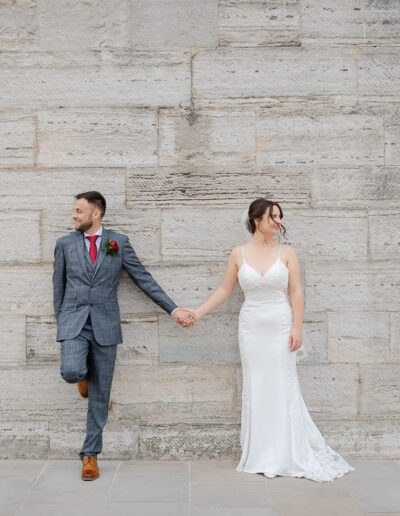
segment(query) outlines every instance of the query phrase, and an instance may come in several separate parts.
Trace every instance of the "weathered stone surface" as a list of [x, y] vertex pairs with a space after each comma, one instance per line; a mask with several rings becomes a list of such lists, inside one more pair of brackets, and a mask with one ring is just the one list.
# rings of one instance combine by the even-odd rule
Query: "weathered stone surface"
[[150, 110], [143, 111], [124, 109], [87, 109], [83, 110], [63, 109], [56, 110], [40, 110], [38, 116], [38, 165], [45, 167], [128, 166], [157, 164], [157, 113]]
[[360, 367], [361, 389], [360, 400], [360, 415], [364, 417], [381, 417], [398, 418], [400, 414], [400, 399], [398, 394], [399, 390], [400, 364], [362, 364]]
[[6, 421], [3, 416], [0, 425], [0, 459], [22, 459], [26, 458], [33, 459], [41, 459], [47, 457], [49, 445], [49, 422], [37, 420], [33, 418], [29, 421], [24, 422], [20, 420], [14, 421]]
[[40, 260], [40, 211], [10, 211], [0, 211], [0, 222], [2, 229], [2, 249], [0, 262], [11, 262], [15, 263], [20, 262], [36, 262]]
[[[136, 364], [146, 364], [153, 363], [158, 361], [158, 317], [154, 316], [128, 316], [126, 315], [121, 318], [121, 322], [123, 337], [123, 343], [118, 346], [117, 357], [117, 364], [123, 365]], [[168, 315], [170, 324], [170, 318]]]
[[321, 206], [338, 208], [377, 207], [387, 208], [398, 207], [398, 199], [400, 195], [400, 177], [397, 167], [324, 168], [319, 167], [311, 171], [311, 198], [312, 206], [316, 207]]
[[180, 164], [176, 166], [153, 168], [134, 168], [128, 169], [127, 178], [127, 203], [129, 207], [172, 206], [205, 206], [206, 208], [235, 206], [238, 210], [238, 218], [251, 201], [259, 197], [261, 192], [264, 197], [279, 199], [284, 198], [287, 205], [300, 206], [308, 206], [310, 195], [309, 176], [303, 166], [266, 166], [238, 165], [233, 163], [229, 166], [222, 163], [218, 165], [212, 165], [200, 166], [196, 164], [190, 165]]
[[[103, 432], [103, 444], [102, 459], [113, 459], [128, 460], [137, 458], [139, 434], [137, 425], [132, 422], [114, 420], [109, 418]], [[65, 459], [67, 458], [76, 459], [79, 452], [85, 439], [86, 421], [76, 421], [63, 423], [53, 422], [50, 425], [49, 437], [50, 439], [49, 458], [56, 459]]]
[[0, 49], [27, 49], [31, 48], [37, 44], [37, 2], [34, 0], [17, 0], [13, 1], [4, 1], [0, 3]]
[[272, 116], [270, 110], [261, 111], [257, 118], [257, 163], [275, 164], [280, 163], [299, 163], [329, 165], [365, 165], [369, 164], [384, 165], [384, 136], [383, 119], [380, 113], [325, 112], [311, 116], [311, 112], [303, 113], [290, 113], [285, 116], [277, 110], [276, 116]]
[[110, 208], [123, 205], [125, 201], [125, 172], [120, 169], [100, 169], [94, 168], [92, 169], [17, 170], [19, 169], [2, 170], [0, 174], [0, 190], [2, 200], [16, 210], [39, 209], [48, 208], [53, 206], [62, 207], [69, 207], [71, 216], [76, 194], [93, 189], [93, 179], [96, 178], [96, 188], [106, 196]]
[[398, 20], [398, 0], [373, 1], [360, 0], [355, 3], [344, 0], [305, 0], [301, 5], [302, 43], [307, 43], [311, 40], [318, 40], [319, 45], [323, 39], [328, 43], [359, 44], [384, 44], [397, 43], [400, 35], [400, 26]]
[[140, 459], [154, 459], [173, 460], [185, 458], [196, 459], [204, 458], [213, 459], [236, 458], [240, 456], [240, 448], [239, 435], [240, 431], [237, 425], [230, 425], [202, 424], [198, 425], [178, 424], [173, 425], [156, 425], [140, 426]]
[[227, 48], [210, 51], [199, 52], [193, 59], [193, 95], [196, 101], [205, 98], [232, 99], [239, 98], [263, 98], [289, 96], [336, 95], [345, 94], [354, 95], [356, 91], [356, 67], [354, 57], [348, 49], [332, 48], [305, 49], [296, 47], [288, 48], [265, 48]]
[[360, 97], [380, 98], [389, 100], [398, 99], [399, 95], [400, 81], [400, 49], [395, 47], [392, 49], [374, 49], [360, 48], [358, 62], [358, 89]]
[[388, 315], [390, 315], [390, 346], [391, 360], [395, 362], [400, 362], [400, 313], [392, 312]]
[[34, 113], [17, 111], [13, 112], [9, 111], [4, 111], [0, 113], [0, 166], [5, 167], [20, 166], [24, 167], [33, 165], [35, 161], [35, 154], [36, 122]]
[[204, 210], [204, 208], [188, 208], [186, 209], [164, 210], [162, 216], [162, 254], [164, 259], [197, 259], [226, 261], [233, 247], [246, 241], [242, 224], [240, 210], [231, 208], [213, 209]]
[[330, 362], [348, 362], [373, 363], [390, 361], [389, 334], [389, 313], [381, 312], [328, 312], [327, 316], [328, 326], [328, 353]]
[[317, 422], [320, 430], [324, 437], [334, 450], [343, 455], [347, 460], [356, 459], [391, 459], [398, 456], [400, 451], [400, 420], [383, 419], [363, 419], [361, 420], [352, 420], [322, 421]]
[[0, 266], [0, 289], [1, 293], [0, 302], [0, 312], [5, 313], [23, 314], [38, 315], [47, 315], [53, 313], [52, 286], [52, 268], [49, 266], [29, 265], [31, 266], [11, 265]]
[[199, 423], [203, 421], [218, 420], [218, 418], [227, 418], [233, 414], [235, 409], [233, 402], [234, 396], [234, 378], [233, 369], [228, 366], [191, 367], [190, 366], [168, 366], [153, 367], [143, 366], [117, 367], [114, 376], [111, 398], [113, 414], [118, 418], [165, 423], [194, 419]]
[[[283, 223], [287, 229], [287, 235], [288, 241], [293, 247], [300, 258], [305, 259], [335, 260], [340, 259], [367, 259], [368, 255], [367, 241], [368, 225], [365, 212], [352, 210], [341, 211], [330, 209], [285, 209]], [[326, 237], [328, 235], [340, 235], [340, 239]]]
[[268, 2], [247, 0], [242, 1], [222, 0], [219, 6], [220, 46], [241, 46], [245, 47], [256, 46], [300, 45], [300, 17], [298, 0], [273, 0]]
[[159, 119], [159, 165], [165, 165], [182, 162], [206, 163], [255, 163], [255, 124], [254, 113], [249, 111], [228, 112], [212, 110], [206, 110], [194, 112], [186, 111], [162, 110]]
[[99, 107], [163, 106], [170, 107], [188, 105], [190, 96], [190, 55], [179, 52], [156, 52], [109, 51], [103, 50], [82, 52], [43, 52], [29, 53], [3, 52], [0, 56], [0, 66], [2, 70], [0, 81], [0, 108], [14, 108]]
[[[149, 264], [147, 269], [170, 297], [174, 300], [177, 305], [192, 307], [197, 306], [204, 302], [223, 279], [225, 271], [225, 264], [211, 262], [213, 263], [187, 264], [177, 264], [169, 266], [157, 266]], [[119, 286], [118, 292], [121, 314], [166, 313], [144, 294], [131, 280], [124, 271]], [[233, 293], [224, 304], [216, 308], [214, 312], [238, 312], [243, 301], [243, 295], [240, 288], [236, 287]], [[171, 319], [171, 325], [175, 323]]]
[[348, 419], [357, 416], [358, 409], [359, 370], [358, 365], [339, 363], [341, 364], [311, 365], [299, 365], [298, 370], [299, 382], [301, 391], [306, 405], [312, 417], [319, 418], [334, 419]]
[[[146, 263], [155, 262], [161, 260], [161, 238], [160, 234], [161, 218], [161, 212], [157, 209], [126, 209], [122, 207], [112, 207], [113, 197], [109, 196], [107, 191], [102, 192], [107, 202], [107, 211], [102, 221], [104, 227], [124, 234], [128, 236], [131, 244], [140, 260]], [[73, 220], [71, 216], [73, 204], [71, 201], [71, 207], [63, 206], [56, 210], [53, 208], [43, 210], [42, 215], [42, 253], [44, 261], [53, 261], [55, 243], [58, 238], [74, 230]], [[112, 206], [108, 207], [109, 201]]]
[[396, 105], [392, 108], [388, 107], [385, 113], [385, 160], [385, 164], [390, 165], [400, 165], [400, 124], [399, 120], [400, 112], [400, 108]]
[[26, 324], [24, 315], [18, 315], [7, 313], [0, 314], [0, 363], [2, 367], [12, 365], [24, 365], [26, 362], [26, 341], [25, 328]]
[[80, 397], [75, 384], [68, 384], [61, 378], [58, 364], [48, 366], [21, 368], [10, 368], [1, 370], [2, 414], [2, 419], [7, 421], [53, 421], [86, 420], [87, 402]]
[[36, 363], [42, 363], [59, 361], [60, 357], [60, 343], [56, 342], [57, 326], [55, 315], [51, 316], [28, 316], [26, 319], [26, 361], [31, 364]]
[[353, 312], [374, 310], [375, 311], [396, 310], [400, 307], [399, 272], [398, 262], [386, 261], [384, 268], [381, 262], [372, 262], [348, 261], [332, 262], [307, 262], [305, 277], [305, 306], [307, 311], [330, 310], [341, 311], [346, 310]]
[[129, 0], [107, 0], [94, 4], [77, 0], [69, 0], [60, 4], [47, 0], [37, 0], [38, 8], [38, 21], [40, 36], [40, 47], [44, 50], [81, 50], [85, 48], [124, 47], [129, 47]]
[[371, 210], [369, 214], [370, 246], [370, 251], [371, 259], [378, 260], [396, 259], [399, 255], [400, 246], [400, 242], [398, 238], [393, 238], [394, 235], [400, 235], [400, 212], [391, 210]]
[[173, 2], [162, 0], [132, 0], [132, 44], [134, 48], [147, 48], [160, 49], [209, 47], [214, 48], [218, 45], [218, 0], [174, 0]]
[[303, 358], [299, 352], [296, 360], [300, 364], [320, 364], [328, 362], [327, 340], [326, 319], [326, 314], [323, 312], [317, 312], [315, 313], [306, 313], [303, 318], [303, 345], [305, 349], [305, 355]]
[[219, 364], [230, 363], [234, 364], [240, 362], [237, 334], [238, 328], [238, 314], [211, 314], [204, 319], [198, 322], [189, 330], [176, 325], [172, 325], [167, 316], [160, 316], [159, 344], [160, 350], [160, 363], [178, 363], [197, 364], [204, 363]]

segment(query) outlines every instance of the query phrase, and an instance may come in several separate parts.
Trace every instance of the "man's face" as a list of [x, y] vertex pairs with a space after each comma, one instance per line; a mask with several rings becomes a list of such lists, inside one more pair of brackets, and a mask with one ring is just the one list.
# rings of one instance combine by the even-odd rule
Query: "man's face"
[[81, 198], [81, 199], [76, 200], [73, 212], [72, 217], [75, 222], [75, 229], [80, 231], [85, 232], [92, 227], [93, 223], [93, 216], [95, 212], [101, 211], [97, 209], [92, 205], [85, 199]]

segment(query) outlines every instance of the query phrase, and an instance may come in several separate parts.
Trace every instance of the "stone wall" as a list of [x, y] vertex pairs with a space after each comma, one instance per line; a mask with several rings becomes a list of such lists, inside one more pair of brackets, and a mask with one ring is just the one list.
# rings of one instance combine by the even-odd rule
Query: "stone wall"
[[[59, 374], [59, 347], [52, 304], [52, 264], [55, 239], [72, 230], [71, 217], [74, 194], [94, 188], [104, 193], [109, 204], [104, 225], [128, 234], [143, 263], [178, 304], [197, 307], [221, 281], [230, 248], [244, 241], [239, 216], [251, 200], [262, 195], [282, 203], [289, 240], [301, 260], [305, 299], [304, 331], [311, 343], [310, 355], [297, 365], [303, 394], [312, 416], [331, 445], [348, 458], [399, 457], [400, 295], [399, 283], [400, 171], [400, 5], [398, 0], [111, 0], [97, 1], [3, 0], [0, 4], [0, 164], [1, 226], [0, 301], [1, 457], [75, 457], [82, 441], [87, 407], [74, 386], [65, 384]], [[111, 396], [110, 419], [105, 431], [104, 458], [238, 457], [241, 383], [237, 336], [237, 317], [243, 297], [238, 286], [230, 299], [189, 331], [176, 325], [123, 274], [119, 290], [124, 342], [120, 347]]]

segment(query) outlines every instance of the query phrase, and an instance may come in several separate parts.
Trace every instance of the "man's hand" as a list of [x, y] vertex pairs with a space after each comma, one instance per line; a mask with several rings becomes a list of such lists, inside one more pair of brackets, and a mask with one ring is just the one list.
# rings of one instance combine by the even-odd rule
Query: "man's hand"
[[185, 327], [191, 327], [196, 321], [197, 320], [196, 313], [194, 310], [187, 308], [179, 308], [179, 309], [175, 311], [172, 315], [174, 321], [181, 325]]

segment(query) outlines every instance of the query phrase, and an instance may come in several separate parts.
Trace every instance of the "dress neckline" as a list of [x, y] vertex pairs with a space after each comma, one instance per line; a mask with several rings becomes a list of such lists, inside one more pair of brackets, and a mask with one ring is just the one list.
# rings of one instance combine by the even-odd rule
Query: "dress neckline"
[[278, 257], [274, 263], [268, 270], [267, 272], [262, 275], [255, 269], [251, 265], [246, 262], [243, 262], [241, 266], [239, 267], [238, 272], [242, 269], [243, 266], [247, 265], [252, 270], [262, 279], [264, 279], [269, 273], [279, 260], [281, 262], [284, 267], [288, 270], [288, 268], [284, 262]]

